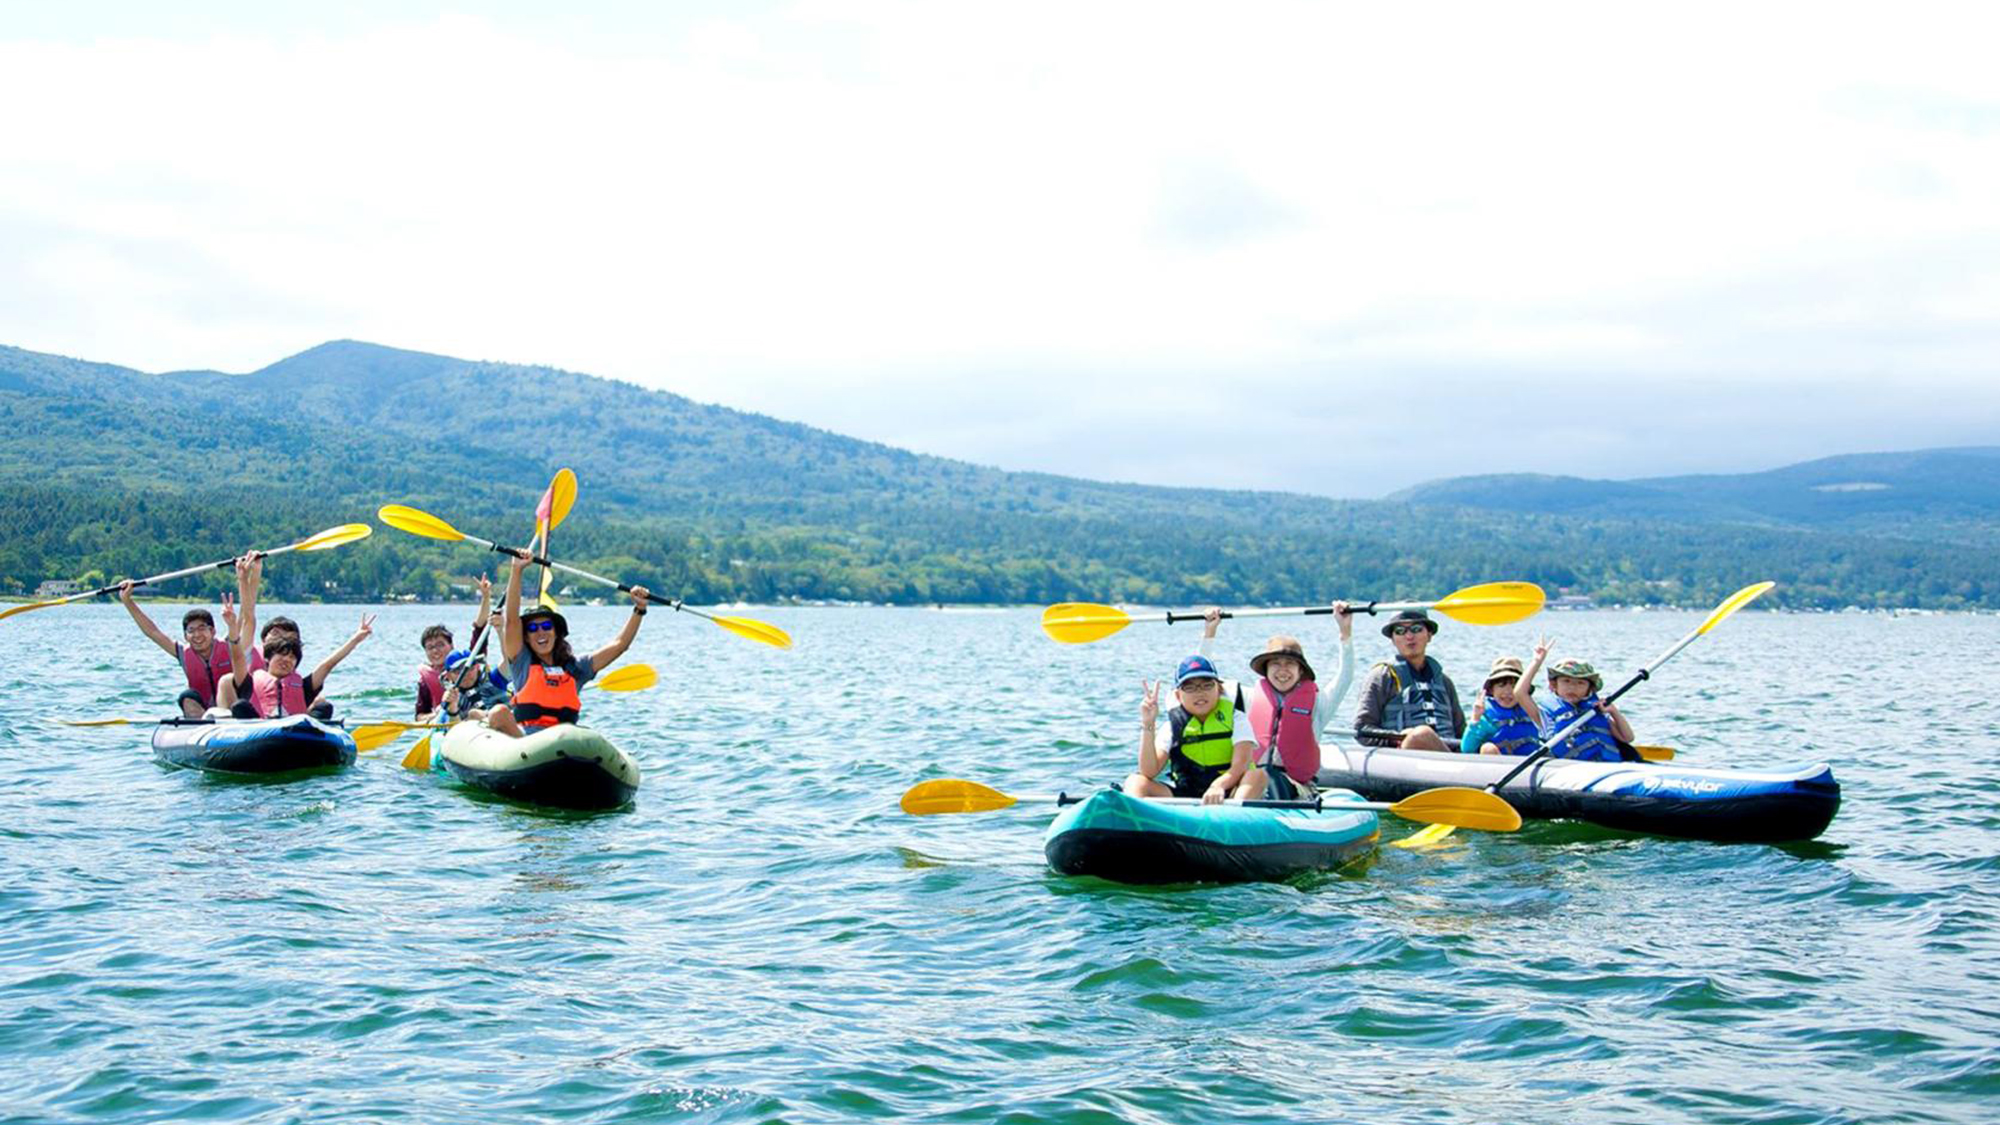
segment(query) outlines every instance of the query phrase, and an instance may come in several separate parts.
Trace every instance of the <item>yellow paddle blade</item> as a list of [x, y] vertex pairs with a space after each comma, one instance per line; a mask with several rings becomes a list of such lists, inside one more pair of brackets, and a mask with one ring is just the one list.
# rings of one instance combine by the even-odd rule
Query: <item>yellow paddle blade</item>
[[1775, 586], [1775, 582], [1765, 581], [1745, 587], [1729, 597], [1694, 631], [1694, 636], [1704, 634], [1719, 624], [1743, 606]]
[[401, 761], [402, 768], [417, 771], [427, 771], [431, 768], [430, 757], [431, 735], [426, 734]]
[[906, 792], [900, 803], [904, 812], [916, 816], [990, 811], [1008, 808], [1016, 803], [1016, 798], [975, 782], [957, 779], [936, 779], [920, 783]]
[[52, 600], [39, 602], [16, 605], [0, 611], [0, 619], [4, 619], [15, 615], [62, 604], [66, 604], [66, 600]]
[[1090, 643], [1112, 635], [1132, 624], [1130, 616], [1114, 607], [1095, 603], [1065, 602], [1046, 607], [1040, 625], [1052, 639], [1065, 644]]
[[1441, 787], [1422, 791], [1391, 805], [1389, 811], [1403, 818], [1435, 824], [1495, 831], [1516, 831], [1522, 824], [1519, 812], [1502, 799], [1483, 790], [1465, 787]]
[[1464, 623], [1486, 626], [1512, 624], [1532, 616], [1543, 608], [1546, 599], [1544, 591], [1530, 582], [1505, 581], [1477, 585], [1456, 591], [1432, 606], [1438, 612]]
[[628, 692], [642, 690], [656, 685], [659, 679], [657, 671], [651, 665], [635, 664], [618, 669], [592, 681], [590, 685], [605, 691], [616, 692]]
[[1392, 842], [1392, 846], [1411, 849], [1433, 845], [1452, 835], [1455, 830], [1452, 826], [1433, 823], [1405, 837]]
[[64, 725], [79, 727], [97, 727], [117, 725], [135, 725], [158, 720], [138, 720], [122, 718], [105, 718], [103, 719], [75, 720], [58, 720]]
[[414, 535], [447, 541], [460, 541], [464, 539], [464, 535], [444, 521], [428, 513], [404, 505], [384, 505], [378, 512], [378, 517], [383, 523]]
[[1635, 745], [1633, 748], [1643, 760], [1652, 761], [1669, 761], [1675, 758], [1676, 752], [1673, 748], [1664, 746], [1644, 745]]
[[748, 639], [782, 649], [793, 648], [792, 638], [784, 630], [769, 624], [742, 617], [716, 616], [709, 618], [726, 630]]
[[[544, 590], [538, 596], [538, 605], [554, 610], [560, 610], [560, 605], [557, 600], [550, 595]], [[547, 580], [546, 573], [543, 581]]]
[[322, 531], [296, 544], [295, 549], [308, 552], [328, 549], [366, 538], [372, 534], [373, 526], [365, 523], [351, 523]]
[[396, 740], [409, 730], [415, 728], [416, 724], [393, 722], [381, 722], [358, 727], [350, 732], [356, 744], [358, 752], [366, 753], [382, 747]]
[[550, 513], [544, 534], [561, 524], [573, 506], [577, 496], [577, 479], [572, 470], [566, 467], [559, 470], [552, 481], [549, 490], [551, 498]]

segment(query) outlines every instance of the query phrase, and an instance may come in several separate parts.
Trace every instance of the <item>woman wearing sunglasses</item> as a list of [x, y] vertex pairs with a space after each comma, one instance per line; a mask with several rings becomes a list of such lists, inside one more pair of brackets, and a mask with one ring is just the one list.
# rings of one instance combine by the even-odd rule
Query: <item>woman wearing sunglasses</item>
[[521, 610], [522, 574], [531, 556], [524, 550], [516, 550], [511, 561], [501, 641], [513, 695], [512, 709], [496, 707], [487, 712], [487, 726], [512, 736], [561, 723], [577, 723], [581, 708], [580, 689], [626, 652], [634, 640], [646, 611], [648, 591], [639, 585], [630, 589], [634, 609], [616, 639], [586, 658], [577, 659], [569, 646], [567, 620], [552, 608], [538, 604]]

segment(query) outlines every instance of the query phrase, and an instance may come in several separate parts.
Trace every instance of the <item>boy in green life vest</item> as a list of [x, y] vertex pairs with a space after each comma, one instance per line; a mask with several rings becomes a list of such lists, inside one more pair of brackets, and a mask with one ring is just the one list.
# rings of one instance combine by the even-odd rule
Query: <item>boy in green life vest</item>
[[[1157, 727], [1160, 683], [1143, 683], [1139, 770], [1126, 778], [1122, 790], [1130, 796], [1200, 798], [1204, 804], [1219, 804], [1234, 792], [1249, 771], [1254, 742], [1236, 737], [1242, 705], [1241, 690], [1233, 691], [1235, 699], [1223, 698], [1223, 683], [1211, 660], [1199, 654], [1182, 659], [1176, 671], [1175, 699], [1178, 705], [1167, 714], [1168, 748], [1164, 755], [1159, 751]], [[1170, 786], [1156, 779], [1163, 770], [1169, 771]]]

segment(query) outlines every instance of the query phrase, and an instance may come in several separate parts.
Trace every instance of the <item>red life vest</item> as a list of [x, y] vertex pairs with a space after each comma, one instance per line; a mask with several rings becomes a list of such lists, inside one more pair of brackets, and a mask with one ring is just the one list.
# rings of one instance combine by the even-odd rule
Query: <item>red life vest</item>
[[578, 683], [573, 675], [562, 667], [550, 668], [531, 660], [523, 685], [514, 693], [513, 712], [516, 719], [524, 728], [540, 728], [562, 723], [575, 723], [580, 716], [581, 703]]
[[262, 669], [251, 673], [250, 701], [260, 717], [266, 718], [307, 713], [308, 707], [304, 689], [304, 679], [295, 670], [281, 680]]
[[1257, 692], [1250, 697], [1248, 710], [1251, 728], [1259, 749], [1259, 765], [1272, 760], [1271, 749], [1274, 739], [1278, 747], [1276, 759], [1289, 777], [1296, 781], [1311, 783], [1319, 770], [1321, 757], [1312, 720], [1318, 691], [1315, 680], [1302, 680], [1281, 698], [1267, 679], [1260, 679]]
[[192, 648], [183, 644], [177, 645], [177, 651], [189, 688], [199, 696], [204, 707], [216, 706], [217, 686], [221, 680], [232, 675], [228, 645], [220, 639], [216, 639], [206, 660]]
[[420, 666], [418, 682], [418, 713], [424, 713], [434, 708], [444, 699], [444, 690], [439, 669], [432, 667], [427, 663]]

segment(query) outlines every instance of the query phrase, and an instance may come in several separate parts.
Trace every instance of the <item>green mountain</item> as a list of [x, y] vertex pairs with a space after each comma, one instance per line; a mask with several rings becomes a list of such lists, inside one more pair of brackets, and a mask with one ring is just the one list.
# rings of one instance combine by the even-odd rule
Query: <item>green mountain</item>
[[1758, 473], [1734, 475], [1698, 475], [1622, 481], [1606, 481], [1519, 474], [1464, 477], [1426, 483], [1397, 494], [1390, 499], [1412, 504], [1504, 511], [1531, 511], [1591, 518], [1644, 519], [1852, 533], [1937, 542], [2000, 546], [2000, 446], [1841, 455]]
[[[1337, 501], [1299, 495], [1160, 488], [1008, 472], [905, 451], [605, 379], [548, 368], [468, 361], [341, 340], [242, 376], [203, 371], [152, 374], [0, 346], [0, 422], [8, 436], [0, 472], [17, 514], [0, 546], [0, 591], [24, 592], [45, 579], [150, 574], [294, 539], [398, 501], [434, 512], [470, 533], [511, 543], [526, 539], [534, 503], [556, 469], [571, 466], [581, 481], [579, 505], [557, 536], [558, 557], [700, 601], [814, 599], [981, 602], [1124, 601], [1185, 604], [1303, 602], [1337, 595], [1405, 598], [1515, 576], [1617, 602], [1704, 604], [1757, 577], [1777, 577], [1784, 604], [2000, 606], [2000, 564], [1951, 540], [1994, 535], [1994, 488], [1960, 466], [1924, 489], [1914, 468], [1878, 489], [1822, 489], [1820, 501], [1872, 504], [1867, 518], [1810, 520], [1765, 498], [1790, 487], [1781, 481], [1733, 492], [1744, 476], [1667, 488], [1656, 482], [1552, 482], [1540, 507], [1481, 502], [1519, 487], [1447, 481], [1389, 501]], [[496, 559], [385, 529], [364, 543], [275, 565], [268, 580], [280, 598], [436, 597]], [[1938, 451], [1935, 455], [2000, 465], [1993, 451]]]

